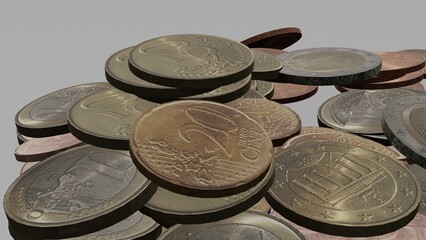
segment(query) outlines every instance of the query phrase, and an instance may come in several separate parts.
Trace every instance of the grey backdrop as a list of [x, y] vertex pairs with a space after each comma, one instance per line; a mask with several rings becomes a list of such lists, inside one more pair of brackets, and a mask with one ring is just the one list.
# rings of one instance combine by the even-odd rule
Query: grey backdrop
[[[0, 10], [0, 49], [1, 109], [2, 113], [1, 132], [1, 173], [0, 192], [2, 197], [8, 187], [19, 174], [22, 164], [15, 160], [13, 154], [17, 144], [14, 120], [15, 113], [22, 107], [31, 101], [55, 90], [87, 82], [105, 81], [103, 67], [108, 56], [121, 49], [158, 36], [180, 33], [203, 33], [222, 36], [236, 40], [242, 40], [259, 33], [277, 28], [294, 26], [302, 29], [303, 37], [290, 50], [314, 47], [349, 47], [375, 51], [389, 51], [410, 48], [426, 48], [424, 17], [426, 5], [424, 0], [408, 1], [344, 1], [340, 0], [304, 1], [194, 1], [60, 1], [3, 1]], [[308, 100], [290, 105], [301, 117], [303, 125], [316, 125], [316, 112], [320, 104], [329, 97], [338, 93], [333, 87], [321, 87], [316, 95]], [[0, 221], [0, 239], [9, 239], [6, 216], [1, 208]]]

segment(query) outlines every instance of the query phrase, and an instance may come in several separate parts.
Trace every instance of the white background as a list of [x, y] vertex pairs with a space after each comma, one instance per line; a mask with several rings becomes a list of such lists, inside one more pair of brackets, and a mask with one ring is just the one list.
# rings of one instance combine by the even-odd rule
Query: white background
[[[426, 48], [426, 29], [425, 25], [426, 1], [422, 0], [410, 1], [344, 1], [340, 0], [304, 1], [199, 1], [39, 1], [3, 1], [0, 8], [0, 25], [1, 133], [1, 170], [0, 192], [2, 197], [7, 188], [18, 175], [22, 164], [15, 160], [13, 154], [17, 144], [14, 120], [15, 113], [30, 101], [56, 90], [75, 85], [90, 82], [104, 81], [104, 62], [112, 53], [151, 38], [178, 33], [202, 33], [222, 36], [240, 41], [259, 33], [282, 27], [299, 27], [303, 34], [302, 39], [288, 50], [315, 47], [348, 47], [374, 51], [390, 51], [411, 48]], [[329, 97], [338, 93], [333, 87], [321, 87], [316, 95], [310, 99], [290, 106], [301, 116], [303, 125], [317, 125], [316, 112], [320, 104]], [[2, 208], [0, 216], [0, 239], [8, 239], [7, 219]]]

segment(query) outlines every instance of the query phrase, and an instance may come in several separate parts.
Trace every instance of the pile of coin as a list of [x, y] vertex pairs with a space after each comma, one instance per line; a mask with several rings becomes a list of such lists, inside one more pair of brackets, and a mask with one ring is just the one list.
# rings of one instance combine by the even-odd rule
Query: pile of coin
[[[328, 128], [303, 126], [297, 112], [281, 104], [305, 99], [315, 94], [319, 85], [351, 86], [403, 74], [408, 75], [424, 67], [424, 58], [416, 65], [395, 70], [387, 66], [386, 54], [376, 54], [361, 50], [345, 48], [325, 48], [305, 49], [289, 52], [282, 50], [302, 38], [299, 28], [282, 28], [257, 35], [239, 43], [222, 37], [197, 34], [171, 35], [148, 40], [112, 54], [105, 64], [106, 82], [84, 84], [56, 91], [31, 102], [17, 113], [15, 121], [20, 145], [15, 152], [16, 160], [26, 162], [19, 176], [5, 194], [4, 205], [11, 235], [16, 239], [302, 239], [312, 236], [374, 236], [396, 233], [411, 226], [419, 228], [424, 222], [425, 201], [422, 197], [426, 159], [426, 92], [399, 88], [394, 85], [380, 85], [381, 90], [351, 90], [328, 99], [318, 110], [318, 123]], [[395, 146], [394, 151], [381, 143]]]

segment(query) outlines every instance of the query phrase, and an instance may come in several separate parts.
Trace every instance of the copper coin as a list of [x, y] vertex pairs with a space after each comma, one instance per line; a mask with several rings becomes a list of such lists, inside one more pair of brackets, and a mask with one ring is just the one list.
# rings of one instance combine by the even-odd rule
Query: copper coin
[[17, 147], [14, 154], [16, 159], [23, 162], [30, 162], [41, 161], [57, 153], [79, 145], [84, 144], [70, 133], [64, 134], [55, 136], [40, 138], [36, 138], [28, 141]]
[[28, 170], [34, 166], [38, 163], [40, 162], [26, 162], [22, 167], [20, 173], [21, 175]]
[[[422, 56], [426, 59], [426, 50], [424, 49], [405, 49], [407, 50], [402, 50], [399, 52], [408, 52], [415, 53]], [[425, 79], [426, 77], [426, 65], [423, 69], [423, 70], [425, 73]]]
[[266, 99], [252, 98], [240, 98], [226, 104], [243, 112], [256, 121], [265, 129], [271, 139], [274, 146], [280, 146], [289, 138], [299, 133], [301, 126], [301, 121], [299, 116], [291, 109], [283, 105]]
[[[401, 87], [402, 88], [412, 89], [422, 91], [426, 90], [425, 89], [421, 82], [419, 82], [414, 84]], [[343, 92], [345, 92], [351, 90], [357, 90], [354, 88], [350, 88], [345, 86], [339, 85], [335, 85], [335, 87], [338, 91]]]
[[265, 48], [280, 49], [284, 49], [292, 45], [298, 41], [302, 36], [301, 29], [293, 27], [284, 28], [273, 30], [256, 35], [240, 42], [251, 48]]
[[345, 87], [355, 89], [380, 89], [397, 88], [412, 85], [418, 83], [424, 79], [424, 75], [423, 70], [419, 70], [419, 71], [409, 73], [404, 75], [404, 76], [386, 81], [381, 81], [382, 79], [378, 78], [380, 81], [372, 82], [364, 82], [361, 84], [342, 85]]
[[186, 100], [188, 101], [176, 101], [164, 104], [150, 110], [135, 121], [130, 134], [130, 150], [134, 163], [143, 174], [165, 189], [187, 195], [213, 197], [229, 195], [246, 190], [260, 181], [270, 166], [273, 155], [273, 149], [271, 139], [261, 125], [240, 111], [222, 104], [205, 101]]
[[274, 92], [272, 97], [271, 100], [281, 103], [289, 103], [303, 100], [308, 98], [312, 96], [317, 92], [318, 88], [317, 86], [307, 85], [302, 85], [287, 83], [274, 83]]
[[411, 72], [422, 70], [425, 66], [425, 58], [422, 56], [414, 53], [404, 52], [379, 52], [375, 54], [380, 56], [382, 60], [382, 67], [379, 73], [379, 76], [384, 77], [399, 77]]
[[288, 220], [272, 209], [270, 214], [286, 222], [301, 232], [306, 238], [314, 240], [409, 240], [422, 240], [426, 239], [426, 217], [421, 214], [417, 214], [413, 220], [406, 225], [399, 229], [393, 232], [386, 234], [377, 236], [365, 237], [361, 237], [351, 238], [327, 234], [314, 231], [301, 226], [294, 223]]

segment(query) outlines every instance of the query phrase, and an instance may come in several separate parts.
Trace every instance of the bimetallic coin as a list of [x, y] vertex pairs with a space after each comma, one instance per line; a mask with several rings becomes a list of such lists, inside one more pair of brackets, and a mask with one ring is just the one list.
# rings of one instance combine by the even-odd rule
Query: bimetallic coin
[[419, 207], [418, 212], [423, 215], [426, 216], [426, 169], [416, 164], [410, 164], [409, 167], [410, 170], [417, 179], [419, 181], [422, 191], [422, 198]]
[[248, 210], [261, 212], [265, 213], [269, 213], [271, 211], [271, 207], [268, 203], [265, 198], [262, 198], [262, 199]]
[[254, 66], [252, 74], [252, 78], [262, 80], [274, 80], [278, 78], [278, 72], [282, 69], [283, 65], [281, 61], [270, 55], [254, 49], [251, 49], [254, 54]]
[[[414, 53], [420, 55], [426, 59], [426, 50], [424, 49], [405, 49], [407, 50], [403, 50], [399, 52], [409, 52]], [[426, 77], [426, 65], [423, 69], [423, 70], [425, 74], [425, 79]]]
[[384, 116], [382, 120], [381, 125], [385, 134], [391, 143], [403, 154], [409, 159], [426, 168], [426, 93], [419, 93], [415, 95], [397, 97], [389, 103], [384, 112]]
[[274, 146], [281, 146], [289, 138], [299, 133], [301, 126], [301, 121], [298, 115], [294, 111], [287, 107], [278, 103], [266, 99], [252, 98], [240, 98], [226, 104], [245, 113], [260, 124], [266, 131], [271, 139]]
[[383, 131], [380, 125], [380, 121], [386, 106], [393, 98], [404, 95], [408, 95], [418, 93], [417, 91], [408, 89], [388, 89], [384, 90], [357, 90], [345, 92], [329, 99], [321, 105], [318, 111], [318, 119], [324, 124], [329, 127], [353, 133], [362, 134], [383, 134]]
[[226, 105], [205, 101], [186, 100], [167, 103], [152, 109], [137, 119], [132, 128], [130, 139], [130, 151], [135, 164], [142, 173], [158, 185], [172, 191], [188, 195], [215, 197], [234, 194], [252, 187], [263, 177], [270, 165], [273, 154], [272, 143], [268, 135], [261, 125], [250, 118], [242, 112]]
[[275, 57], [282, 61], [284, 66], [280, 72], [279, 77], [279, 82], [307, 85], [327, 85], [350, 84], [361, 82], [377, 75], [381, 66], [381, 61], [380, 57], [373, 53], [362, 50], [345, 48], [315, 48], [311, 49], [306, 49], [288, 52]]
[[425, 58], [422, 56], [414, 53], [404, 52], [380, 52], [376, 54], [379, 55], [382, 60], [382, 67], [380, 71], [379, 76], [384, 77], [399, 77], [411, 72], [422, 70], [425, 66]]
[[[401, 87], [402, 88], [406, 88], [415, 90], [424, 91], [425, 89], [421, 82]], [[349, 90], [355, 90], [355, 88], [350, 88], [346, 86], [338, 85], [335, 86], [335, 87], [338, 91], [343, 92], [345, 92]]]
[[164, 36], [146, 41], [138, 45], [130, 52], [129, 59], [129, 66], [131, 71], [137, 76], [147, 81], [166, 86], [170, 86], [191, 89], [198, 89], [215, 88], [235, 82], [244, 78], [251, 74], [253, 69], [254, 57], [253, 53], [245, 45], [231, 40], [216, 36], [191, 34], [176, 35]]
[[33, 137], [43, 137], [61, 134], [69, 132], [67, 124], [67, 112], [75, 102], [84, 97], [103, 90], [111, 89], [113, 87], [107, 83], [89, 83], [75, 86], [59, 90], [46, 95], [35, 100], [24, 107], [15, 115], [15, 122], [18, 132], [26, 136]]
[[150, 109], [160, 104], [139, 98], [134, 95], [123, 92], [117, 89], [112, 89], [88, 96], [78, 101], [74, 105], [69, 111], [68, 118], [69, 128], [72, 134], [81, 140], [92, 145], [114, 149], [120, 149], [124, 150], [128, 149], [128, 142], [131, 126], [136, 119], [142, 114], [146, 112]]
[[34, 238], [53, 239], [79, 236], [103, 229], [124, 219], [141, 208], [146, 201], [151, 197], [155, 187], [134, 167], [128, 152], [103, 149], [90, 146], [82, 146], [65, 151], [49, 158], [30, 169], [15, 180], [6, 192], [4, 199], [4, 208], [12, 228], [18, 232], [24, 232], [29, 236], [34, 236]]
[[274, 92], [272, 98], [271, 96], [271, 100], [281, 103], [288, 103], [300, 101], [308, 98], [312, 96], [317, 92], [318, 88], [317, 86], [307, 85], [302, 85], [287, 83], [274, 83]]
[[391, 79], [382, 81], [380, 81], [384, 79], [380, 78], [376, 78], [375, 80], [372, 80], [376, 82], [370, 82], [370, 80], [367, 81], [360, 84], [343, 85], [343, 87], [354, 89], [380, 89], [397, 88], [412, 85], [418, 83], [424, 79], [424, 74], [423, 70], [419, 70], [421, 71], [411, 72], [406, 74], [401, 77], [395, 79]]
[[249, 38], [240, 42], [251, 48], [263, 48], [280, 49], [284, 49], [292, 45], [298, 41], [302, 36], [301, 29], [293, 27], [288, 27], [290, 28], [285, 28], [277, 29], [262, 33]]
[[272, 97], [274, 93], [274, 84], [273, 82], [269, 82], [260, 80], [257, 80], [257, 87], [256, 91], [263, 95], [264, 97], [268, 99], [272, 98]]
[[16, 148], [14, 153], [16, 160], [24, 162], [28, 162], [41, 161], [53, 155], [73, 147], [75, 147], [83, 144], [81, 141], [74, 137], [71, 133], [64, 134], [55, 136], [40, 138], [36, 138], [28, 141], [24, 143]]
[[344, 236], [369, 236], [387, 233], [402, 227], [414, 218], [421, 198], [421, 189], [416, 179], [407, 168], [401, 165], [397, 161], [382, 154], [363, 148], [346, 144], [322, 142], [301, 144], [287, 149], [276, 156], [275, 180], [266, 197], [273, 208], [288, 219], [298, 224], [316, 231]]
[[250, 239], [287, 240], [302, 240], [306, 239], [302, 234], [290, 225], [268, 214], [256, 212], [248, 211], [220, 221], [210, 223], [200, 224], [176, 225], [170, 228], [157, 239], [161, 240], [190, 239], [204, 240], [219, 239], [224, 240], [245, 239], [252, 240]]

